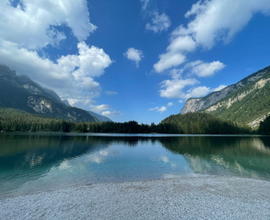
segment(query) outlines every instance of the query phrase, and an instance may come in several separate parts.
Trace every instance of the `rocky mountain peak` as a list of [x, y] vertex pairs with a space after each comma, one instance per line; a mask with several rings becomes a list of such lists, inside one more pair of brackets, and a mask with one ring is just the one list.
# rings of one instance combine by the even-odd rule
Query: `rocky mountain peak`
[[17, 80], [16, 82], [17, 74], [16, 76], [16, 71], [12, 70], [10, 70], [10, 68], [4, 65], [1, 65], [0, 63], [0, 81], [2, 81], [13, 84], [14, 85], [18, 85]]
[[263, 77], [266, 73], [270, 72], [270, 66], [269, 66], [265, 68], [248, 76], [237, 83], [232, 85], [228, 86], [221, 90], [216, 92], [213, 92], [204, 97], [193, 99], [195, 98], [188, 99], [185, 104], [180, 113], [183, 114], [190, 112], [196, 112], [205, 109], [219, 101], [238, 89], [245, 86], [250, 83], [255, 81]]

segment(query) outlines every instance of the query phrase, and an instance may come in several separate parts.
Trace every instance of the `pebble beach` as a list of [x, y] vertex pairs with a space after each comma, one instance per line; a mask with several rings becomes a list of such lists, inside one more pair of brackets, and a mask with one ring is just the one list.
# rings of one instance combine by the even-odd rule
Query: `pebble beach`
[[233, 177], [208, 176], [204, 177], [189, 177], [133, 182], [94, 184], [66, 188], [54, 191], [44, 192], [4, 199], [0, 200], [0, 213], [1, 219], [270, 219], [270, 182], [266, 181]]

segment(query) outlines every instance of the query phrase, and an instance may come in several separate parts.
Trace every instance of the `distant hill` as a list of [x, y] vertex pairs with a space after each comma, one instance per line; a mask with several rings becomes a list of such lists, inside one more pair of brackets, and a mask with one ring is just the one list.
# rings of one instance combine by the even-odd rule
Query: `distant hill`
[[255, 73], [254, 73], [247, 77], [237, 83], [227, 87], [217, 92], [213, 92], [206, 96], [201, 98], [192, 98], [187, 101], [184, 106], [180, 113], [184, 114], [188, 112], [206, 112], [218, 117], [231, 120], [240, 123], [246, 124], [253, 128], [257, 128], [260, 122], [264, 120], [270, 113], [270, 67], [267, 67]]
[[37, 114], [58, 119], [63, 119], [68, 121], [81, 122], [94, 122], [99, 121], [94, 115], [82, 109], [70, 106], [67, 100], [62, 101], [60, 97], [53, 91], [49, 89], [45, 88], [41, 86], [37, 83], [33, 81], [27, 76], [17, 76], [15, 71], [10, 70], [6, 65], [0, 65], [0, 107], [19, 109], [33, 114]]

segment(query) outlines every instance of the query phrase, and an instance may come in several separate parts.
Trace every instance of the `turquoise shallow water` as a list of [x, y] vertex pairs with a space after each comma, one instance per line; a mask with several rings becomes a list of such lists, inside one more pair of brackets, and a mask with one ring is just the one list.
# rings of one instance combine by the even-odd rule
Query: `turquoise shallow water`
[[262, 179], [270, 181], [270, 138], [255, 136], [211, 136], [139, 135], [66, 134], [42, 134], [9, 133], [0, 135], [0, 198], [56, 189], [76, 185], [106, 182], [116, 182], [146, 180], [180, 177], [198, 175], [228, 175]]

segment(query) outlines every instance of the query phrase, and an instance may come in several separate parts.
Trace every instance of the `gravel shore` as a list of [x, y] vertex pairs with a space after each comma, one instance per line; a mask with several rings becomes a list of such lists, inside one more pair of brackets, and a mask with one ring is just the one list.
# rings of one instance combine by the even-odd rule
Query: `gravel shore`
[[59, 190], [39, 193], [0, 200], [0, 219], [95, 219], [148, 219], [227, 219], [270, 219], [270, 182], [258, 180], [232, 177], [208, 176], [203, 177], [188, 177], [136, 182], [112, 183], [78, 186], [80, 187], [72, 187]]

